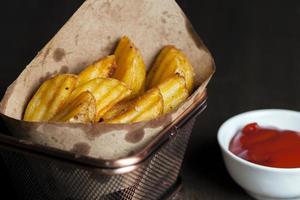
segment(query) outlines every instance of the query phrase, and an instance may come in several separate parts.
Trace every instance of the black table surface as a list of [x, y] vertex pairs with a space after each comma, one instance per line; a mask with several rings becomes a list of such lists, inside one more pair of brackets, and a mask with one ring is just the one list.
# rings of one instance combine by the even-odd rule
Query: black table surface
[[[292, 0], [287, 1], [279, 0], [270, 1], [248, 0], [233, 0], [229, 1], [215, 0], [177, 0], [189, 17], [197, 31], [214, 56], [217, 67], [217, 71], [208, 88], [208, 108], [197, 120], [187, 152], [183, 167], [182, 174], [184, 190], [184, 199], [206, 199], [210, 200], [227, 199], [247, 200], [251, 198], [232, 181], [225, 169], [216, 138], [218, 127], [228, 118], [236, 114], [250, 110], [266, 108], [280, 108], [300, 110], [300, 25], [300, 1]], [[82, 4], [83, 0], [11, 0], [1, 2], [1, 10], [0, 14], [1, 28], [0, 36], [1, 42], [0, 93], [2, 97], [6, 88], [32, 59], [36, 54], [67, 20], [78, 7]], [[5, 175], [5, 168], [0, 166], [1, 195], [9, 194], [12, 198], [15, 193], [9, 183], [9, 179]]]

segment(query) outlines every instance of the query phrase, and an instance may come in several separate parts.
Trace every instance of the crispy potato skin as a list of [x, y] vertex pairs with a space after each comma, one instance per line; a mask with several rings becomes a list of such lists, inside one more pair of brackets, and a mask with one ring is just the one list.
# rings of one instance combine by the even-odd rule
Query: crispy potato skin
[[188, 59], [184, 54], [184, 53], [173, 46], [165, 46], [161, 51], [160, 53], [156, 59], [154, 64], [149, 72], [148, 76], [147, 77], [147, 88], [151, 88], [156, 86], [162, 82], [175, 74], [179, 74], [184, 77], [186, 81], [186, 85], [189, 92], [190, 93], [192, 92], [194, 83], [194, 78], [195, 74], [193, 68]]
[[111, 119], [104, 121], [107, 123], [131, 123], [136, 122], [145, 121], [157, 118], [158, 117], [163, 113], [163, 99], [159, 89], [157, 88], [153, 88], [145, 93], [145, 94], [135, 99], [132, 105], [124, 112]]
[[175, 75], [169, 78], [161, 83], [157, 86], [159, 88], [163, 98], [164, 106], [164, 114], [169, 112], [176, 108], [184, 101], [188, 98], [189, 94], [184, 77], [180, 76], [179, 74], [175, 74]]
[[92, 93], [96, 100], [96, 121], [99, 121], [104, 114], [113, 107], [113, 106], [127, 97], [131, 94], [131, 91], [124, 83], [112, 78], [96, 78], [92, 80], [91, 80], [86, 83], [81, 85], [75, 89], [72, 93], [70, 97], [70, 101], [74, 100], [75, 98], [83, 92], [88, 91]]
[[24, 118], [25, 121], [35, 121], [33, 122], [47, 121], [53, 117], [61, 108], [67, 101], [69, 96], [75, 87], [77, 82], [77, 76], [70, 74], [61, 74], [63, 75], [58, 75], [48, 80], [43, 83], [35, 94], [30, 101], [25, 111]]
[[123, 36], [119, 42], [114, 54], [116, 55], [117, 68], [113, 76], [112, 77], [117, 79], [125, 83], [132, 91], [132, 93], [128, 99], [133, 98], [144, 92], [146, 75], [146, 71], [144, 62], [142, 56], [140, 52], [130, 40], [127, 36]]
[[123, 113], [127, 111], [128, 109], [133, 103], [134, 102], [133, 99], [132, 100], [128, 100], [122, 101], [117, 104], [110, 109], [110, 110], [106, 112], [102, 118], [104, 121], [114, 118], [114, 117]]
[[114, 55], [111, 55], [101, 59], [93, 64], [90, 65], [82, 71], [80, 73], [78, 77], [77, 87], [95, 78], [106, 78], [111, 77], [114, 73], [117, 66], [116, 65], [116, 60]]
[[96, 101], [92, 93], [86, 91], [84, 92], [83, 92], [73, 100], [58, 111], [58, 113], [49, 121], [60, 122], [81, 123], [91, 123], [95, 122], [96, 116]]

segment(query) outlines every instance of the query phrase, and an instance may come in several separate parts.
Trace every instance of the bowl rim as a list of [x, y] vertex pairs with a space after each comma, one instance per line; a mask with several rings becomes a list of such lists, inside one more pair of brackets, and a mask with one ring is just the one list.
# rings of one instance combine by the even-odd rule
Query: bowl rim
[[[230, 151], [229, 151], [228, 147], [225, 147], [222, 141], [221, 136], [224, 135], [224, 131], [223, 131], [225, 127], [226, 126], [231, 123], [238, 119], [243, 118], [249, 115], [264, 113], [269, 112], [281, 112], [299, 115], [300, 118], [300, 113], [299, 111], [284, 109], [259, 109], [257, 110], [253, 110], [241, 113], [233, 116], [228, 119], [220, 126], [218, 130], [217, 137], [218, 143], [222, 151], [228, 156], [232, 158], [236, 161], [248, 166], [254, 168], [271, 172], [282, 172], [289, 173], [300, 172], [300, 167], [296, 168], [279, 168], [266, 166], [253, 163], [249, 161], [243, 159], [234, 154]], [[235, 136], [233, 135], [230, 140]]]

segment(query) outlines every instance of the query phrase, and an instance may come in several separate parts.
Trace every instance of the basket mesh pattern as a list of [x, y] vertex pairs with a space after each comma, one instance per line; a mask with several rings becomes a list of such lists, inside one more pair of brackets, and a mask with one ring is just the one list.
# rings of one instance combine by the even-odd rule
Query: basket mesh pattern
[[176, 181], [178, 176], [195, 119], [192, 119], [182, 127], [181, 127], [175, 135], [157, 151], [142, 163], [140, 167], [133, 171], [125, 174], [117, 175], [105, 175], [99, 169], [91, 167], [79, 165], [61, 160], [49, 158], [46, 157], [42, 159], [33, 155], [26, 154], [15, 151], [0, 148], [0, 156], [9, 171], [12, 182], [21, 199], [30, 200], [97, 200], [131, 200], [160, 199], [164, 197], [170, 188]]

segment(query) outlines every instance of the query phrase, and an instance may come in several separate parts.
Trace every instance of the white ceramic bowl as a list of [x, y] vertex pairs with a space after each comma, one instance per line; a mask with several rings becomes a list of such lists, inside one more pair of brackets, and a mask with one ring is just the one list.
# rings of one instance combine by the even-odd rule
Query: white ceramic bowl
[[225, 164], [228, 171], [232, 178], [253, 197], [260, 200], [300, 200], [300, 168], [288, 168], [290, 169], [266, 167], [249, 162], [238, 157], [229, 151], [229, 145], [232, 138], [237, 132], [239, 130], [247, 124], [252, 122], [256, 122], [262, 126], [272, 126], [281, 129], [287, 129], [296, 131], [300, 131], [300, 112], [276, 109], [269, 109], [267, 110], [260, 110], [243, 113], [233, 117], [226, 121], [220, 128], [218, 132], [218, 141], [221, 148]]

